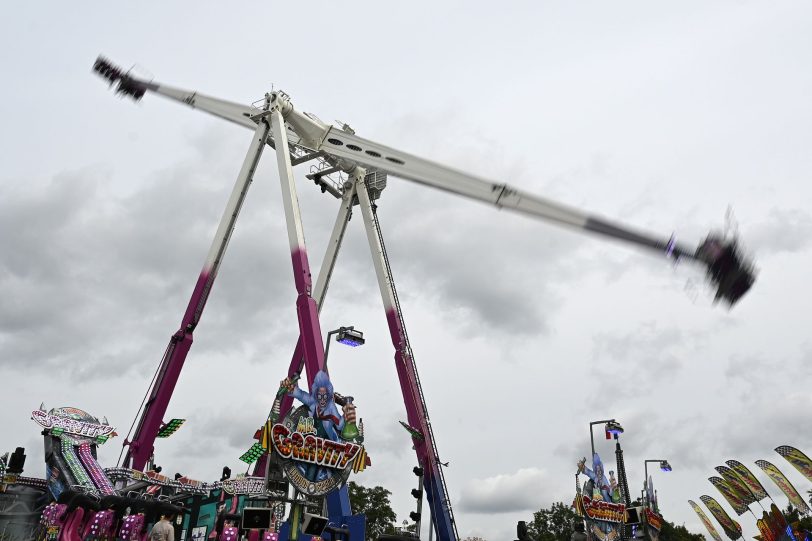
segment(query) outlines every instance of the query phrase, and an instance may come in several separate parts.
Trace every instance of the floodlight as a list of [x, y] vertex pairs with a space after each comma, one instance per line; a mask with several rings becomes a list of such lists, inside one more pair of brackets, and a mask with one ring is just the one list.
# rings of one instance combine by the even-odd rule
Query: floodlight
[[616, 436], [623, 433], [625, 431], [620, 424], [616, 420], [611, 420], [606, 423], [606, 432]]
[[265, 450], [260, 443], [256, 442], [238, 459], [250, 465], [255, 462], [264, 454]]
[[356, 347], [364, 344], [365, 340], [363, 337], [363, 332], [356, 330], [352, 327], [343, 327], [338, 331], [337, 341], [341, 343], [352, 347]]
[[185, 419], [180, 419], [174, 418], [167, 423], [163, 425], [156, 436], [158, 438], [167, 438], [173, 434], [185, 423]]

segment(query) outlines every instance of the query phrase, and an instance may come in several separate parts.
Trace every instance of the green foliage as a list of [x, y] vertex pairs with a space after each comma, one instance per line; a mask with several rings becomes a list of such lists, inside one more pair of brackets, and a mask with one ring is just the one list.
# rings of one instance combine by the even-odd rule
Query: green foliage
[[703, 534], [693, 534], [686, 529], [684, 525], [676, 525], [664, 519], [662, 527], [659, 537], [660, 541], [705, 541]]
[[554, 502], [550, 509], [541, 509], [533, 514], [533, 520], [527, 523], [529, 535], [538, 541], [570, 541], [570, 537], [573, 531], [573, 522], [576, 520], [581, 520], [570, 506], [560, 502]]
[[812, 517], [809, 516], [801, 517], [798, 509], [789, 504], [787, 508], [783, 512], [786, 519], [789, 524], [794, 525], [797, 521], [801, 530], [812, 531]]
[[390, 498], [391, 492], [379, 486], [368, 488], [351, 481], [348, 484], [350, 504], [354, 514], [360, 513], [366, 515], [366, 534], [367, 540], [376, 540], [380, 534], [395, 532], [396, 514], [391, 507]]

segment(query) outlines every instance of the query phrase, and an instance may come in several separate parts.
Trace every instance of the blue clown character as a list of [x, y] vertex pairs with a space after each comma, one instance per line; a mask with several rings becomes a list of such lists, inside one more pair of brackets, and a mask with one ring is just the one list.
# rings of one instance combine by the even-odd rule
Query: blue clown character
[[[584, 491], [591, 499], [599, 499], [611, 503], [613, 502], [612, 491], [610, 484], [605, 475], [603, 465], [598, 454], [594, 452], [593, 459], [593, 469], [590, 469], [585, 466], [586, 459], [581, 460], [578, 465], [580, 472], [588, 476], [590, 480], [585, 485]], [[592, 490], [587, 490], [589, 486]]]
[[[309, 407], [309, 415], [313, 418], [317, 436], [332, 441], [343, 441], [339, 435], [347, 422], [355, 422], [355, 406], [348, 402], [343, 407], [343, 415], [340, 414], [335, 402], [333, 386], [327, 373], [319, 370], [314, 379], [310, 393], [303, 392], [291, 379], [286, 379], [281, 382], [281, 386], [287, 390], [288, 394]], [[309, 467], [304, 473], [309, 479], [319, 481], [329, 476], [329, 472], [324, 468]]]

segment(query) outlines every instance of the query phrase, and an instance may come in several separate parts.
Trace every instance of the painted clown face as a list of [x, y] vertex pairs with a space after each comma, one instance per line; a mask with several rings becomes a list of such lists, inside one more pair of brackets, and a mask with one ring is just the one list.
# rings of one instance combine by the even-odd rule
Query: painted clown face
[[327, 389], [324, 387], [318, 387], [316, 395], [318, 405], [322, 410], [327, 406], [330, 396]]

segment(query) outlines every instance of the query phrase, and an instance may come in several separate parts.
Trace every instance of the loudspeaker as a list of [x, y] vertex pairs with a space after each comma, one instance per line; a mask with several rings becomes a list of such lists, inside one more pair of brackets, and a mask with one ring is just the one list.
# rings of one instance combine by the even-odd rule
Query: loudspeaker
[[252, 529], [256, 530], [263, 529], [270, 529], [272, 516], [272, 508], [251, 508], [247, 507], [243, 509], [242, 518], [242, 529]]
[[328, 523], [327, 517], [305, 513], [302, 523], [302, 533], [313, 536], [321, 536]]
[[8, 462], [7, 467], [7, 472], [14, 474], [22, 474], [24, 470], [24, 465], [26, 460], [25, 449], [21, 447], [17, 447], [15, 451], [11, 455]]

